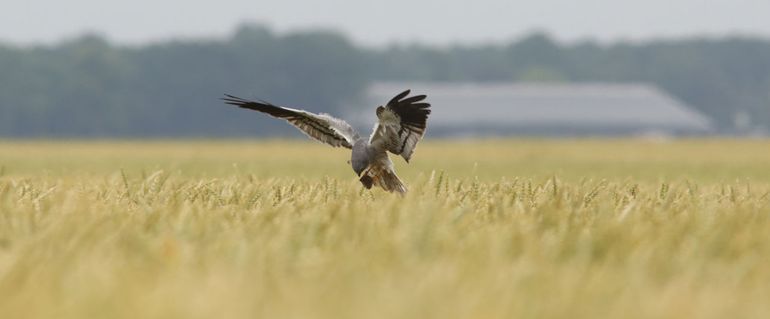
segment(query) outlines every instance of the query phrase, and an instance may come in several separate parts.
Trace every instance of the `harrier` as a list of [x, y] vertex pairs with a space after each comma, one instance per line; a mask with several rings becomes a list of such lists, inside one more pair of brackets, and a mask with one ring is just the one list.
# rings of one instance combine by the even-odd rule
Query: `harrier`
[[429, 103], [424, 102], [426, 95], [409, 96], [411, 90], [407, 90], [394, 97], [384, 106], [377, 107], [376, 112], [378, 120], [369, 139], [364, 139], [346, 122], [326, 114], [315, 114], [307, 111], [277, 106], [264, 101], [252, 101], [229, 95], [222, 99], [228, 104], [265, 113], [276, 118], [284, 119], [311, 138], [334, 147], [344, 147], [352, 150], [350, 164], [363, 186], [370, 190], [373, 185], [379, 186], [389, 192], [407, 193], [407, 188], [397, 175], [387, 152], [399, 155], [409, 162], [417, 144], [425, 134], [427, 117], [431, 112]]

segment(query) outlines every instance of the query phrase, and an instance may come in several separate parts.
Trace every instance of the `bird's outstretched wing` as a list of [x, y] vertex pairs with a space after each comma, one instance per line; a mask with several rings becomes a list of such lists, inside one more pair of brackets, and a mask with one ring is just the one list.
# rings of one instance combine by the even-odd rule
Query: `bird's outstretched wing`
[[274, 117], [286, 120], [291, 124], [299, 129], [309, 137], [316, 140], [335, 147], [343, 146], [341, 147], [351, 148], [358, 136], [354, 129], [344, 121], [333, 117], [327, 114], [316, 114], [309, 112], [290, 108], [280, 107], [264, 101], [252, 101], [229, 95], [222, 99], [228, 104], [265, 113]]
[[410, 90], [406, 90], [390, 100], [385, 107], [381, 106], [377, 108], [377, 114], [378, 120], [370, 137], [370, 143], [375, 149], [386, 150], [397, 155], [401, 155], [408, 163], [418, 143], [425, 133], [426, 127], [426, 123], [428, 116], [431, 112], [429, 103], [423, 102], [427, 95], [419, 95], [408, 97]]

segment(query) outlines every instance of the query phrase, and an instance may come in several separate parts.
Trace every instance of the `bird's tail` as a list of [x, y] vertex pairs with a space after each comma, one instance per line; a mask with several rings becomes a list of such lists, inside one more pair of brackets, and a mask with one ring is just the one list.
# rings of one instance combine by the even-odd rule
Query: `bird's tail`
[[392, 192], [397, 192], [401, 194], [405, 194], [408, 190], [404, 184], [394, 172], [390, 170], [384, 170], [377, 180], [380, 187], [381, 187], [387, 191]]
[[363, 172], [360, 181], [368, 190], [374, 185], [379, 186], [389, 192], [397, 192], [403, 195], [408, 191], [408, 189], [395, 173], [390, 169], [379, 169], [370, 166], [367, 170]]

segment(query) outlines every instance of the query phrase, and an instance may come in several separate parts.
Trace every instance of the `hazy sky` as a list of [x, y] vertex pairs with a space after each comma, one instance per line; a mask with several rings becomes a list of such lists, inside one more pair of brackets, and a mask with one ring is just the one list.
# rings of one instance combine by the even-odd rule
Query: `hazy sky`
[[640, 1], [606, 0], [540, 0], [536, 1], [468, 0], [419, 1], [399, 0], [379, 1], [357, 0], [329, 0], [307, 1], [285, 0], [221, 0], [217, 1], [149, 0], [113, 1], [105, 0], [2, 0], [0, 7], [0, 41], [19, 43], [50, 43], [88, 31], [98, 32], [117, 42], [133, 44], [179, 37], [207, 37], [228, 35], [241, 21], [264, 23], [279, 31], [323, 27], [342, 31], [363, 45], [379, 45], [395, 41], [407, 42], [420, 41], [435, 44], [487, 42], [497, 40], [508, 40], [534, 30], [544, 30], [562, 40], [593, 38], [603, 41], [630, 40], [697, 35], [720, 35], [737, 33], [770, 37], [770, 0], [648, 0]]

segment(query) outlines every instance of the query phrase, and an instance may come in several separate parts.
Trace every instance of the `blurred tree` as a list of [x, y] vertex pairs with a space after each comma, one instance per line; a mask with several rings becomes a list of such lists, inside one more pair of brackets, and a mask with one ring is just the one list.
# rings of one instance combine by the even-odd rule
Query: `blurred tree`
[[175, 41], [140, 47], [115, 47], [97, 35], [87, 35], [53, 46], [19, 49], [6, 46], [0, 47], [0, 136], [225, 136], [259, 134], [295, 134], [294, 130], [279, 122], [267, 120], [260, 116], [243, 116], [243, 111], [227, 107], [218, 99], [227, 93], [305, 107], [321, 112], [327, 112], [358, 95], [366, 84], [363, 54], [343, 37], [331, 32], [308, 32], [277, 36], [262, 26], [244, 25], [227, 41]]
[[564, 81], [646, 82], [656, 84], [678, 98], [711, 116], [723, 130], [730, 131], [741, 117], [740, 127], [770, 124], [770, 41], [735, 37], [718, 40], [698, 39], [603, 45], [588, 41], [567, 45], [556, 43], [543, 33], [537, 33], [509, 43], [439, 48], [415, 44], [397, 44], [383, 49], [365, 49], [356, 47], [338, 33], [327, 31], [306, 31], [280, 35], [261, 25], [242, 25], [229, 39], [175, 41], [135, 47], [114, 46], [99, 35], [86, 35], [49, 46], [19, 47], [0, 45], [0, 136], [10, 137], [31, 136], [228, 136], [297, 134], [289, 126], [257, 116], [244, 116], [242, 111], [226, 107], [218, 99], [224, 93], [268, 100], [281, 105], [302, 107], [321, 112], [330, 112], [359, 98], [368, 82], [374, 80], [409, 81]]

